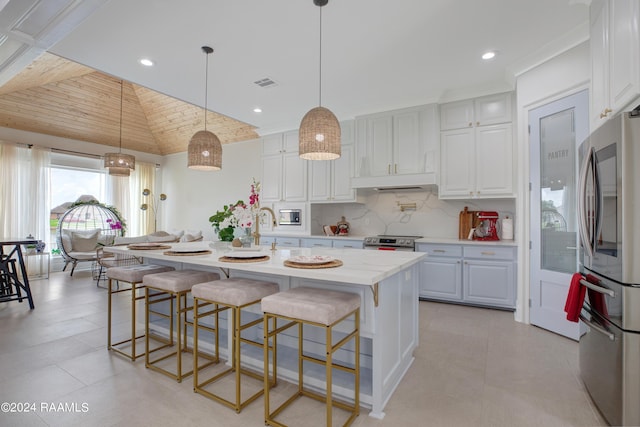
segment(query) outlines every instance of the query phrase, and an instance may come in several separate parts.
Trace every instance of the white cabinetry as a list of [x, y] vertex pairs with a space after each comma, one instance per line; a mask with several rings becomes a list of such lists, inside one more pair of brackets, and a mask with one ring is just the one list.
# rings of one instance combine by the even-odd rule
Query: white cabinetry
[[346, 248], [363, 249], [363, 241], [361, 240], [346, 240], [343, 238], [333, 239], [333, 247], [336, 248]]
[[[369, 181], [391, 186], [408, 183], [412, 181], [401, 178], [410, 175], [415, 182], [421, 180], [427, 184], [435, 182], [435, 175], [437, 168], [437, 144], [438, 126], [436, 105], [421, 106], [358, 117], [356, 121], [356, 151], [357, 177], [352, 181], [355, 187], [376, 186]], [[372, 181], [368, 178], [386, 178]]]
[[351, 187], [351, 180], [354, 175], [354, 149], [353, 145], [354, 121], [341, 122], [341, 157], [335, 160], [327, 161], [309, 161], [309, 201], [314, 202], [351, 202], [356, 201], [356, 190]]
[[431, 244], [419, 243], [416, 250], [430, 254], [421, 264], [420, 297], [429, 299], [492, 307], [511, 309], [515, 308], [516, 278], [516, 247], [479, 245]]
[[639, 32], [640, 16], [640, 3], [636, 0], [592, 0], [590, 8], [591, 85], [591, 127], [593, 131], [610, 117], [623, 110], [640, 95], [640, 36]]
[[456, 102], [441, 105], [440, 171], [439, 198], [446, 199], [514, 197], [513, 173], [512, 93], [504, 93], [475, 99]]
[[276, 238], [276, 245], [280, 247], [300, 247], [300, 240], [299, 238], [277, 237]]
[[296, 130], [282, 134], [269, 135], [263, 138], [263, 150], [262, 163], [263, 167], [262, 186], [262, 201], [266, 202], [295, 201], [307, 201], [307, 162], [298, 156], [298, 134]]
[[474, 246], [465, 246], [463, 249], [464, 253], [463, 268], [463, 280], [465, 284], [463, 288], [463, 300], [469, 303], [506, 308], [515, 308], [515, 293], [516, 285], [515, 264], [516, 256], [514, 247]]
[[422, 297], [450, 301], [462, 301], [462, 271], [461, 267], [462, 259], [462, 246], [453, 245], [418, 244], [418, 251], [427, 253], [430, 255], [421, 262], [419, 295]]
[[332, 241], [328, 239], [308, 238], [303, 238], [301, 239], [300, 240], [300, 247], [310, 248], [315, 247], [332, 247]]

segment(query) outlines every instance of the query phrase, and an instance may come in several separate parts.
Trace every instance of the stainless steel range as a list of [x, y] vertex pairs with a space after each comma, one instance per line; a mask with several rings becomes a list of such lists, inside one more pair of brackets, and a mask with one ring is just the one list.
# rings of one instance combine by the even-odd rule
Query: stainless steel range
[[415, 240], [423, 237], [421, 236], [405, 236], [383, 235], [377, 235], [379, 236], [366, 237], [364, 240], [364, 250], [379, 250], [402, 251], [415, 251]]

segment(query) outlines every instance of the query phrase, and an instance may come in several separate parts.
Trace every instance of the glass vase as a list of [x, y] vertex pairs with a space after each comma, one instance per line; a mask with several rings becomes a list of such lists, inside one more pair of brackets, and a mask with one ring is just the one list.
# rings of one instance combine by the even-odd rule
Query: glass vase
[[244, 229], [244, 234], [239, 237], [240, 240], [242, 244], [242, 247], [246, 248], [250, 248], [252, 244], [253, 237], [251, 231], [253, 230], [249, 227], [245, 228]]

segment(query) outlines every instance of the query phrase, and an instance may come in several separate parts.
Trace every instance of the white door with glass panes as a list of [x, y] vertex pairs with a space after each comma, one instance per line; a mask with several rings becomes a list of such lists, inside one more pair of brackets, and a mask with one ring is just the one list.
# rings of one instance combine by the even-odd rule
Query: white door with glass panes
[[588, 136], [589, 126], [589, 93], [585, 90], [529, 111], [531, 188], [530, 197], [530, 230], [531, 240], [530, 263], [530, 323], [578, 341], [580, 334], [580, 324], [566, 320], [564, 307], [572, 274], [578, 270], [577, 259], [578, 238], [577, 233], [576, 201], [578, 168], [576, 152], [578, 145]]

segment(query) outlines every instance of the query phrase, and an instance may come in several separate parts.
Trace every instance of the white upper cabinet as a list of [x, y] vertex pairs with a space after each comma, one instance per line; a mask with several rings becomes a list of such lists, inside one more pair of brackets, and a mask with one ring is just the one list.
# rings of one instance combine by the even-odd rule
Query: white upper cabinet
[[460, 101], [441, 105], [441, 115], [440, 166], [439, 197], [443, 199], [457, 199], [514, 197], [513, 172], [513, 158], [512, 93], [504, 93], [470, 100]]
[[263, 153], [262, 160], [263, 170], [262, 183], [262, 201], [267, 202], [294, 201], [298, 202], [307, 200], [307, 161], [300, 158], [298, 154], [298, 130], [294, 131], [266, 136], [262, 140]]
[[[415, 182], [421, 182], [419, 176], [436, 173], [437, 167], [438, 133], [438, 110], [435, 104], [421, 106], [358, 117], [356, 121], [356, 174], [357, 178], [353, 181], [356, 187], [402, 184], [408, 183], [398, 177], [413, 175], [417, 178]], [[380, 177], [386, 179], [371, 180], [372, 177]], [[430, 181], [425, 178], [424, 182]]]
[[440, 107], [440, 130], [442, 131], [505, 123], [510, 123], [512, 120], [512, 93], [500, 93], [479, 98], [454, 102], [443, 104]]
[[351, 179], [354, 175], [355, 166], [354, 163], [354, 148], [353, 144], [354, 138], [354, 120], [340, 122], [341, 130], [341, 157], [335, 160], [327, 161], [308, 161], [309, 175], [309, 201], [314, 202], [352, 202], [357, 200], [356, 195], [356, 191], [351, 186]]
[[590, 7], [591, 86], [591, 127], [593, 131], [610, 117], [630, 106], [629, 104], [640, 96], [640, 35], [639, 31], [640, 17], [640, 3], [636, 0], [593, 0]]

